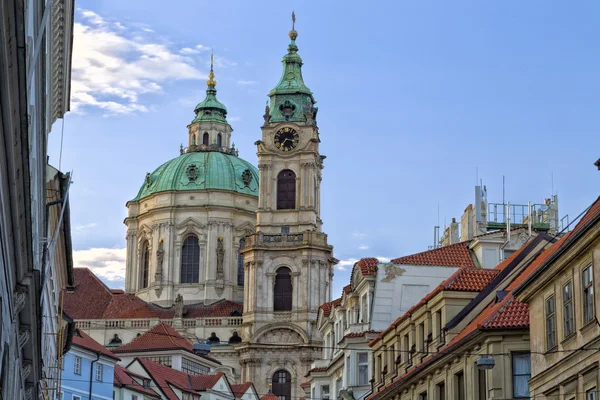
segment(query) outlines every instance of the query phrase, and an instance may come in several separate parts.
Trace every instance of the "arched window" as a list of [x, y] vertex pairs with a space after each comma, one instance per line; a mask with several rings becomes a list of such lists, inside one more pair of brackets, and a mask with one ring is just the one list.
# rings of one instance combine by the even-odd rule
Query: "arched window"
[[199, 279], [199, 271], [200, 255], [198, 238], [192, 235], [187, 237], [184, 241], [181, 253], [181, 283], [198, 283]]
[[147, 288], [149, 285], [149, 266], [150, 254], [149, 245], [148, 241], [145, 241], [142, 246], [141, 272], [141, 288]]
[[283, 170], [278, 174], [277, 181], [277, 209], [295, 209], [296, 189], [296, 177], [294, 172], [290, 170]]
[[291, 311], [292, 307], [292, 290], [293, 292], [291, 277], [291, 273], [289, 268], [285, 267], [282, 267], [277, 270], [275, 279], [274, 296], [274, 311]]
[[217, 146], [220, 147], [222, 146], [222, 135], [219, 133], [217, 136]]
[[274, 373], [272, 380], [272, 393], [277, 396], [278, 396], [280, 400], [291, 400], [291, 376], [288, 371], [283, 370], [279, 370]]
[[205, 132], [203, 135], [203, 143], [202, 141], [203, 145], [204, 145], [208, 146], [209, 144], [209, 136], [208, 132]]
[[[243, 254], [238, 253], [237, 278], [237, 282], [238, 286], [244, 286], [244, 258]], [[239, 250], [243, 249], [245, 246], [245, 240], [246, 239], [242, 238], [239, 243]]]

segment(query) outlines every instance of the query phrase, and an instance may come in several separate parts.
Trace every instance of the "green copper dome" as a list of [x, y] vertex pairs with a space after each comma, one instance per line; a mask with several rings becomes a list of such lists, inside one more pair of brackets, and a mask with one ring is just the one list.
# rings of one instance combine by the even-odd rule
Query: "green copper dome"
[[234, 155], [216, 151], [207, 151], [205, 152], [192, 152], [184, 154], [163, 164], [153, 172], [146, 175], [145, 181], [133, 201], [139, 200], [156, 193], [167, 191], [210, 190], [226, 190], [258, 197], [258, 180], [259, 176], [257, 168], [248, 162]]

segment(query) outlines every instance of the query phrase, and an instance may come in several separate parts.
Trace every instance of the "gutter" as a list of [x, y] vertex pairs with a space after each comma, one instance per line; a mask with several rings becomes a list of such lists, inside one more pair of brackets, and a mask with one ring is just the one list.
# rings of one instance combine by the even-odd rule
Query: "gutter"
[[93, 367], [95, 362], [99, 361], [100, 357], [100, 353], [95, 353], [97, 354], [97, 358], [91, 362], [90, 375], [89, 394], [89, 400], [92, 400], [92, 394], [93, 376], [94, 369]]

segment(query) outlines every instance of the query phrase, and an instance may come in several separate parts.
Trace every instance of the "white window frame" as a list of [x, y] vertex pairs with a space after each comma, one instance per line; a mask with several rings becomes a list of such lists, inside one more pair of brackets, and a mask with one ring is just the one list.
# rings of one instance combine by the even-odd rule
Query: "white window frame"
[[[583, 318], [583, 326], [595, 320], [595, 305], [594, 284], [593, 269], [591, 264], [586, 267], [582, 269], [582, 290], [583, 302], [582, 306]], [[586, 283], [586, 276], [589, 272], [589, 282]], [[587, 297], [591, 297], [591, 302], [588, 302], [589, 298]]]
[[[359, 386], [368, 385], [369, 383], [369, 375], [368, 371], [369, 367], [369, 353], [367, 352], [360, 352], [358, 353], [357, 354], [357, 385]], [[366, 376], [366, 382], [362, 382], [360, 378], [361, 378], [361, 370], [364, 370], [362, 369], [366, 369], [365, 378]], [[361, 355], [364, 355], [366, 357], [366, 361], [361, 363]]]
[[96, 381], [102, 382], [103, 374], [103, 365], [101, 364], [97, 364], [96, 367], [96, 373], [95, 375]]
[[74, 356], [74, 364], [73, 371], [75, 375], [81, 375], [81, 364], [82, 358], [79, 356]]

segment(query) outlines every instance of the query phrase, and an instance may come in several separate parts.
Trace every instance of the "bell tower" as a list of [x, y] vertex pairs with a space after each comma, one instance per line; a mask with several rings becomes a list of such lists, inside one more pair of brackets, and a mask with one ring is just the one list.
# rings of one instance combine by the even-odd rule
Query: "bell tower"
[[296, 43], [298, 34], [293, 26], [289, 34], [290, 42], [287, 53], [283, 58], [283, 73], [276, 87], [270, 91], [265, 113], [261, 140], [256, 141], [260, 181], [256, 233], [247, 237], [243, 250], [245, 274], [243, 328], [243, 343], [238, 346], [242, 368], [242, 381], [254, 381], [259, 393], [266, 393], [271, 389], [275, 395], [290, 399], [304, 397], [299, 386], [313, 359], [319, 357], [322, 340], [314, 324], [317, 318], [319, 306], [331, 299], [331, 283], [335, 261], [320, 219], [320, 188], [324, 157], [319, 152], [320, 137], [317, 122], [317, 110], [312, 92], [304, 83], [301, 68], [303, 64]]

